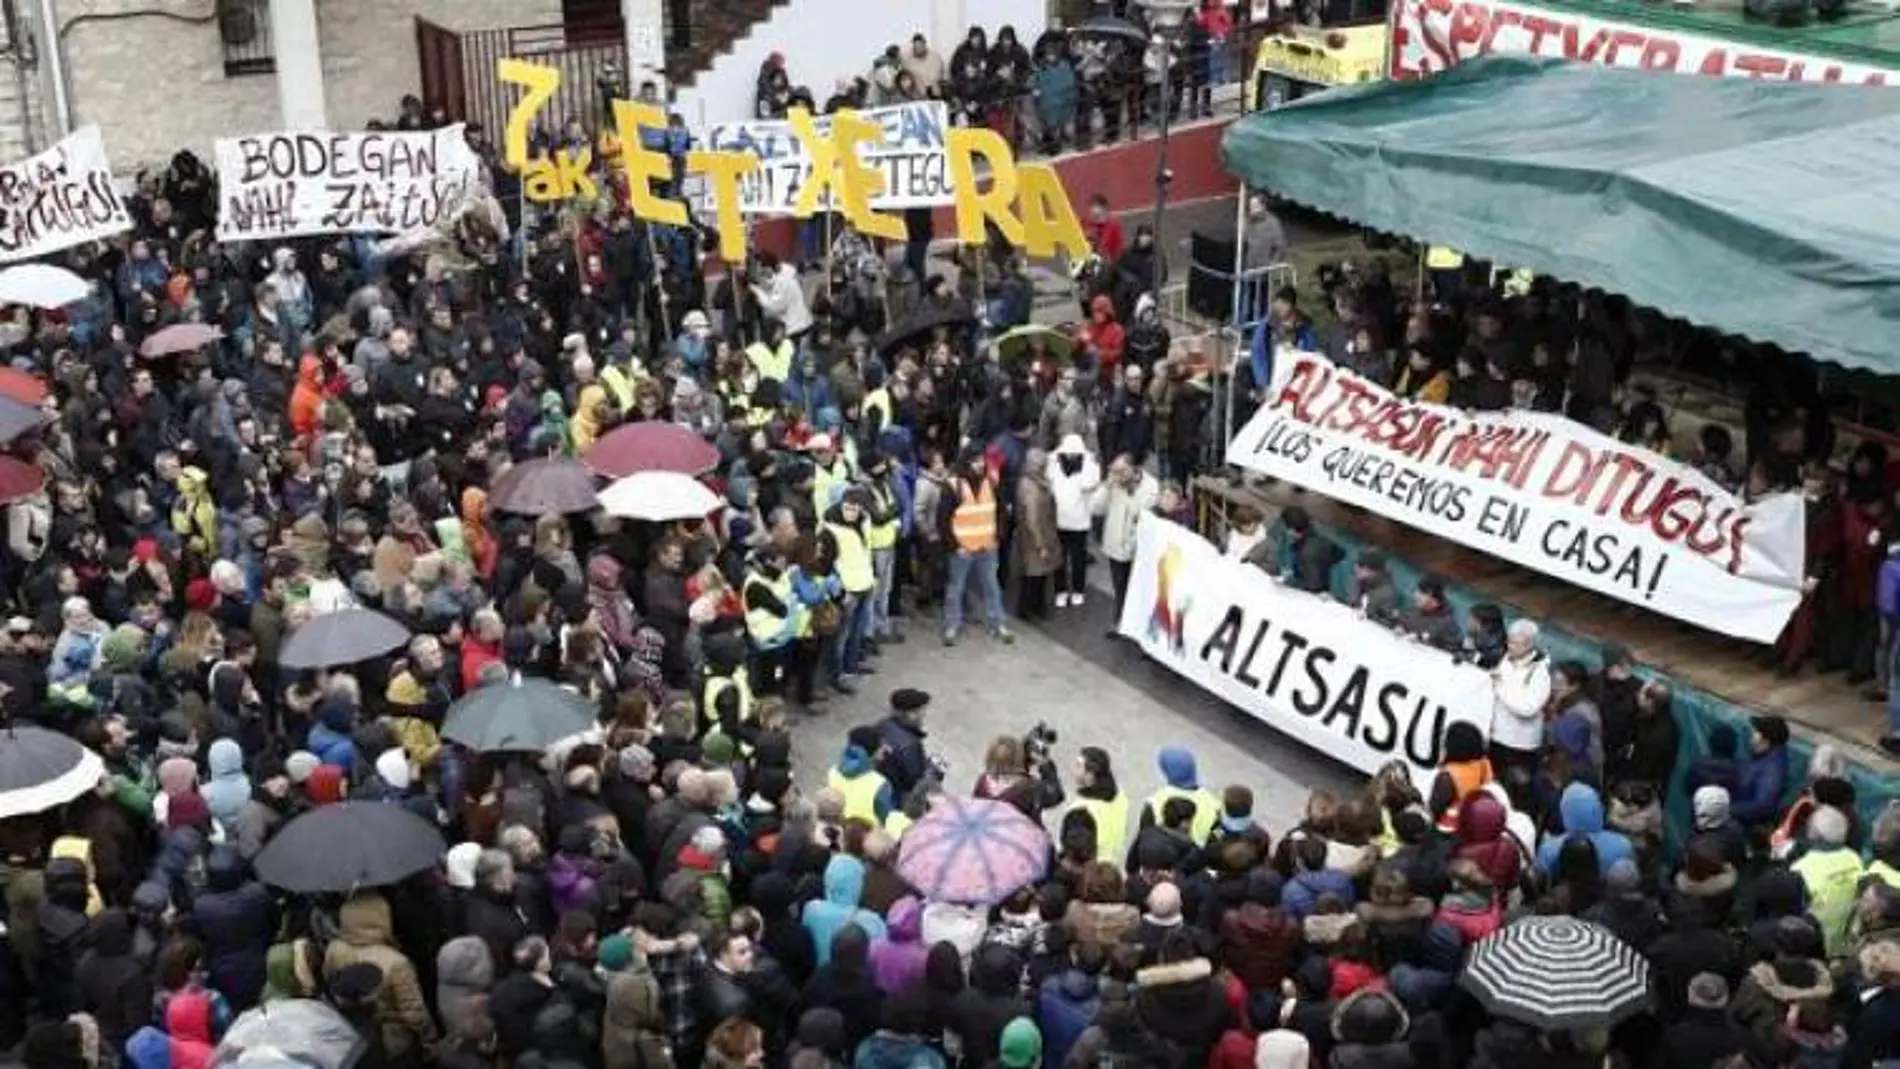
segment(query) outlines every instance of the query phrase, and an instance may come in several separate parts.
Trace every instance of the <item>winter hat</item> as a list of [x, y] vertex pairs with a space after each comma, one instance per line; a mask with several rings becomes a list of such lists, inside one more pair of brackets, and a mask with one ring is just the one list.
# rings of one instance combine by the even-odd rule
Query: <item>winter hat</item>
[[753, 787], [756, 796], [772, 804], [779, 804], [793, 785], [792, 776], [786, 769], [775, 767], [767, 767], [759, 770], [756, 774]]
[[1689, 982], [1687, 989], [1687, 997], [1688, 1005], [1693, 1008], [1709, 1010], [1720, 1010], [1727, 1007], [1729, 999], [1729, 988], [1725, 979], [1718, 974], [1707, 972], [1703, 972], [1695, 975]]
[[473, 889], [476, 885], [475, 869], [482, 852], [481, 844], [472, 842], [462, 842], [446, 851], [444, 865], [447, 884], [452, 888]]
[[203, 613], [208, 612], [216, 605], [218, 594], [216, 589], [209, 579], [201, 577], [191, 580], [186, 586], [183, 598], [188, 609]]
[[632, 939], [624, 933], [616, 933], [600, 941], [597, 948], [597, 963], [601, 969], [611, 972], [619, 972], [627, 970], [634, 963], [635, 949]]
[[1255, 1069], [1305, 1069], [1309, 1066], [1311, 1057], [1309, 1041], [1301, 1033], [1282, 1028], [1262, 1033], [1257, 1040], [1255, 1054]]
[[101, 644], [101, 659], [104, 666], [111, 671], [124, 673], [137, 671], [148, 648], [149, 638], [144, 630], [133, 624], [127, 623], [115, 627], [105, 638]]
[[714, 730], [706, 735], [701, 741], [702, 763], [708, 767], [718, 767], [731, 765], [737, 758], [738, 752], [736, 741], [722, 731]]
[[398, 791], [406, 791], [411, 786], [411, 771], [406, 753], [400, 747], [384, 751], [376, 758], [375, 769], [378, 776], [391, 788]]
[[338, 765], [319, 765], [309, 776], [305, 785], [306, 794], [314, 804], [320, 805], [341, 802], [344, 796], [344, 770]]
[[1605, 889], [1611, 896], [1629, 896], [1640, 892], [1641, 874], [1632, 860], [1625, 858], [1616, 861], [1609, 868], [1605, 876]]
[[707, 825], [694, 832], [690, 840], [690, 845], [693, 850], [708, 856], [717, 855], [726, 849], [727, 841], [724, 832], [715, 825]]
[[1042, 1059], [1042, 1037], [1034, 1021], [1027, 1017], [1019, 1016], [1010, 1021], [1005, 1027], [1001, 1035], [998, 1063], [1005, 1069], [1032, 1069], [1040, 1064]]
[[359, 961], [339, 968], [327, 978], [327, 982], [331, 994], [337, 1002], [346, 1006], [364, 1003], [371, 999], [381, 987], [384, 979], [382, 968], [369, 961]]
[[166, 794], [177, 795], [188, 793], [196, 786], [198, 770], [194, 761], [184, 757], [171, 757], [160, 762], [156, 771], [156, 777], [161, 788]]
[[1726, 789], [1718, 785], [1705, 785], [1695, 791], [1692, 797], [1692, 811], [1695, 830], [1707, 830], [1719, 827], [1728, 822], [1730, 811], [1730, 795]]
[[636, 783], [651, 783], [656, 767], [656, 760], [654, 754], [644, 746], [634, 744], [626, 747], [619, 752], [619, 771], [622, 776]]
[[1168, 785], [1179, 790], [1194, 790], [1198, 788], [1198, 775], [1194, 756], [1188, 749], [1177, 747], [1168, 747], [1161, 750], [1157, 759], [1159, 769]]
[[284, 769], [291, 782], [296, 785], [301, 785], [308, 781], [312, 772], [322, 763], [315, 754], [301, 750], [290, 753], [284, 760]]

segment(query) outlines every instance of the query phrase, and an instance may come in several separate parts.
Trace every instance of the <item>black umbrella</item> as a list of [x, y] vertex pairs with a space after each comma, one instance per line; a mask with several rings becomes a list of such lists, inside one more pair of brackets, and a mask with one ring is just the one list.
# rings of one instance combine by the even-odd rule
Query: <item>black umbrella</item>
[[41, 409], [37, 406], [24, 403], [12, 397], [0, 396], [0, 444], [9, 443], [43, 424], [45, 419]]
[[559, 741], [583, 732], [597, 725], [596, 708], [578, 694], [541, 678], [514, 676], [508, 680], [482, 686], [463, 697], [449, 709], [441, 736], [479, 753], [538, 752]]
[[1110, 16], [1102, 16], [1087, 19], [1069, 28], [1071, 36], [1084, 36], [1119, 39], [1144, 48], [1150, 35], [1138, 23]]
[[965, 328], [977, 318], [968, 303], [960, 299], [947, 301], [927, 301], [878, 338], [875, 344], [878, 352], [886, 353], [928, 334], [940, 327]]
[[395, 620], [375, 610], [352, 608], [318, 614], [289, 634], [279, 653], [278, 663], [286, 668], [307, 669], [354, 664], [380, 656], [400, 647], [411, 638], [409, 630]]
[[579, 461], [563, 458], [541, 458], [514, 464], [497, 479], [489, 494], [489, 506], [495, 510], [532, 516], [588, 512], [598, 505], [594, 473]]
[[447, 848], [442, 836], [431, 823], [401, 805], [377, 800], [322, 805], [291, 820], [261, 849], [254, 862], [256, 874], [266, 884], [295, 893], [342, 893], [394, 884], [436, 865]]
[[41, 813], [74, 800], [98, 784], [104, 773], [103, 761], [97, 754], [67, 735], [34, 726], [0, 728], [0, 819]]

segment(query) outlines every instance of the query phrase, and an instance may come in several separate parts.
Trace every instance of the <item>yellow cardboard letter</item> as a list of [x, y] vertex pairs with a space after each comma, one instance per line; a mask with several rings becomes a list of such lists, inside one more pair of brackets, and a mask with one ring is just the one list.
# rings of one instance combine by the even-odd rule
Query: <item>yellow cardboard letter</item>
[[[985, 223], [992, 220], [1009, 244], [1020, 247], [1023, 243], [1023, 224], [1011, 208], [1018, 189], [1018, 176], [1006, 141], [994, 131], [984, 128], [953, 128], [946, 133], [946, 151], [954, 194], [959, 242], [971, 245], [983, 245], [987, 239]], [[975, 162], [979, 156], [989, 164], [990, 178], [988, 189], [979, 190]]]
[[670, 181], [672, 177], [671, 161], [665, 154], [646, 147], [640, 134], [643, 128], [665, 129], [668, 121], [664, 111], [653, 105], [617, 99], [613, 104], [614, 116], [621, 147], [621, 157], [629, 178], [629, 203], [635, 217], [650, 223], [684, 227], [689, 219], [685, 204], [654, 194], [653, 183]]
[[505, 58], [499, 61], [498, 78], [505, 82], [523, 87], [526, 91], [522, 99], [511, 109], [505, 124], [503, 142], [504, 161], [517, 168], [524, 167], [528, 160], [528, 132], [535, 118], [556, 93], [561, 81], [560, 69], [533, 64], [510, 58]]
[[1024, 229], [1023, 248], [1033, 257], [1050, 257], [1060, 248], [1073, 260], [1086, 259], [1091, 250], [1066, 191], [1053, 167], [1045, 163], [1018, 165], [1017, 172], [1020, 185], [1018, 206]]
[[846, 109], [833, 118], [832, 135], [845, 193], [844, 212], [854, 227], [867, 236], [899, 241], [907, 238], [907, 229], [901, 217], [874, 210], [871, 201], [884, 192], [884, 177], [878, 170], [864, 163], [858, 150], [859, 146], [874, 147], [882, 140], [882, 127], [878, 124]]
[[705, 175], [711, 190], [720, 245], [720, 257], [729, 263], [743, 263], [746, 256], [746, 227], [740, 211], [738, 180], [741, 176], [758, 170], [761, 165], [756, 157], [746, 153], [693, 151], [687, 155], [687, 169]]
[[839, 147], [836, 141], [837, 128], [834, 122], [832, 137], [823, 137], [818, 134], [810, 113], [802, 108], [794, 108], [787, 113], [794, 135], [811, 161], [811, 172], [799, 192], [793, 207], [794, 216], [808, 218], [821, 208], [821, 195], [826, 193], [835, 185], [840, 186], [840, 196], [848, 213], [850, 191], [839, 172]]

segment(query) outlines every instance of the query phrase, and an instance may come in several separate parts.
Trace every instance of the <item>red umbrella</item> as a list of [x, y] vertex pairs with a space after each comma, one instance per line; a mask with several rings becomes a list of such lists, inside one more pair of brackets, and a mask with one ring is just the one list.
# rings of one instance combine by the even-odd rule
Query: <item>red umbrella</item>
[[156, 358], [194, 351], [224, 338], [223, 332], [217, 327], [199, 323], [183, 323], [167, 327], [147, 337], [140, 348], [140, 354], [147, 358]]
[[668, 422], [644, 421], [621, 426], [598, 440], [583, 457], [585, 463], [599, 473], [617, 479], [641, 472], [662, 471], [697, 476], [713, 469], [720, 459], [717, 449], [699, 435], [683, 425]]
[[0, 456], [0, 506], [32, 496], [41, 490], [45, 483], [45, 473], [39, 466], [11, 456]]
[[10, 367], [0, 366], [0, 395], [30, 405], [39, 405], [49, 395], [49, 389], [45, 381], [26, 372]]

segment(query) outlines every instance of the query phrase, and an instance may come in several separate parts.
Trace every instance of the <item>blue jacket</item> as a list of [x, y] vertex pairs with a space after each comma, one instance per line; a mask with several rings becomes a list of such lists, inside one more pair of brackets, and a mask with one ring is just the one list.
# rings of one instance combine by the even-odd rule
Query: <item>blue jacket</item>
[[947, 1069], [947, 1063], [943, 1054], [920, 1037], [897, 1035], [880, 1031], [869, 1036], [858, 1044], [851, 1065], [853, 1069]]
[[1745, 827], [1760, 826], [1774, 821], [1780, 812], [1788, 774], [1786, 749], [1776, 746], [1764, 754], [1744, 756], [1740, 762], [1739, 789], [1732, 801], [1730, 812], [1733, 819]]
[[1095, 1020], [1102, 1005], [1096, 976], [1080, 969], [1072, 968], [1043, 981], [1036, 1001], [1036, 1021], [1043, 1038], [1043, 1069], [1061, 1069], [1079, 1037]]
[[1298, 873], [1285, 884], [1282, 894], [1282, 906], [1293, 917], [1300, 920], [1313, 913], [1323, 895], [1332, 894], [1348, 905], [1354, 904], [1356, 896], [1352, 880], [1346, 873], [1329, 869]]
[[1618, 832], [1605, 830], [1605, 817], [1603, 804], [1596, 790], [1584, 783], [1571, 783], [1563, 792], [1558, 806], [1565, 834], [1547, 838], [1537, 852], [1537, 863], [1540, 870], [1547, 875], [1553, 873], [1563, 843], [1571, 836], [1583, 836], [1590, 840], [1596, 851], [1600, 873], [1607, 875], [1609, 868], [1619, 860], [1635, 860], [1634, 851], [1628, 838]]
[[824, 899], [806, 903], [802, 913], [802, 924], [813, 943], [816, 965], [821, 967], [829, 963], [833, 940], [838, 930], [849, 924], [857, 924], [873, 942], [886, 938], [887, 929], [883, 919], [874, 912], [859, 906], [866, 871], [862, 862], [848, 855], [839, 854], [832, 857], [824, 873]]
[[353, 738], [354, 710], [349, 700], [336, 696], [332, 696], [323, 700], [318, 709], [318, 722], [310, 728], [306, 742], [307, 747], [322, 763], [341, 767], [346, 775], [353, 772], [357, 754]]
[[1900, 624], [1900, 553], [1890, 553], [1883, 561], [1877, 573], [1877, 605], [1882, 618], [1893, 624]]
[[241, 1011], [257, 1003], [266, 982], [267, 952], [275, 934], [274, 911], [270, 894], [260, 883], [246, 879], [248, 868], [233, 846], [213, 846], [206, 863], [208, 889], [192, 906], [192, 924], [204, 946], [208, 982]]

